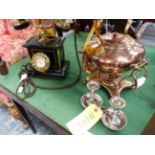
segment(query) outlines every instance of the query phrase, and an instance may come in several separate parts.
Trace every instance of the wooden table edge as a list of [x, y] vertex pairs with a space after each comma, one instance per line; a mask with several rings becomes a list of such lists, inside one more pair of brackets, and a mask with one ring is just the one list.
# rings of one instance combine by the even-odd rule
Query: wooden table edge
[[49, 127], [53, 128], [61, 135], [71, 135], [71, 133], [63, 127], [57, 123], [41, 112], [32, 106], [27, 102], [23, 100], [17, 96], [9, 90], [2, 85], [0, 83], [0, 91], [4, 92], [7, 95], [15, 101], [26, 110], [32, 114], [33, 115], [40, 119], [42, 121], [46, 123]]

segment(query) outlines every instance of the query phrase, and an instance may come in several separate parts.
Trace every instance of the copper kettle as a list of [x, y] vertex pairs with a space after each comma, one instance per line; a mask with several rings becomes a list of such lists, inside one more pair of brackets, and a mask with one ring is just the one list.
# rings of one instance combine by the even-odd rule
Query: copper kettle
[[[116, 33], [118, 32], [109, 33], [102, 35], [99, 34], [99, 26], [96, 27], [96, 37], [90, 39], [84, 49], [83, 56], [83, 68], [84, 70], [87, 74], [87, 81], [94, 80], [99, 82], [101, 86], [105, 87], [109, 92], [112, 96], [120, 96], [120, 92], [125, 88], [137, 88], [139, 85], [139, 80], [143, 79], [144, 80], [146, 79], [147, 73], [146, 64], [147, 66], [147, 61], [145, 57], [145, 53], [143, 45], [138, 42], [138, 41], [127, 34], [127, 30], [130, 26], [128, 24], [125, 29], [126, 34]], [[141, 77], [137, 78], [137, 74], [138, 72], [142, 72], [142, 73]]]

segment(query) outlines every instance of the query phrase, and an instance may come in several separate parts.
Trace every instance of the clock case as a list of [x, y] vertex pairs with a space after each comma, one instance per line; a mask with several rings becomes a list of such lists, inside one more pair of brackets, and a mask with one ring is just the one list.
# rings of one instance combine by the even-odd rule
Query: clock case
[[42, 45], [44, 44], [39, 43], [39, 38], [38, 36], [34, 36], [28, 40], [23, 46], [24, 47], [28, 49], [28, 51], [30, 58], [36, 53], [41, 52], [45, 54], [49, 57], [50, 61], [50, 66], [48, 70], [44, 72], [40, 72], [36, 70], [30, 65], [29, 69], [28, 70], [28, 74], [30, 75], [42, 77], [65, 77], [67, 73], [69, 66], [69, 61], [65, 60], [64, 48], [63, 46], [65, 38], [57, 37], [54, 42], [51, 42], [53, 43]]

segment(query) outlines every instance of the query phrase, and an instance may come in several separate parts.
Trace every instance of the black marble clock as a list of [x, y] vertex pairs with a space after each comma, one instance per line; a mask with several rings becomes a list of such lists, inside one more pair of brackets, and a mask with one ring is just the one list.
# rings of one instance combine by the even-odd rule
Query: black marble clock
[[69, 61], [65, 60], [64, 47], [63, 48], [64, 41], [65, 40], [59, 37], [55, 38], [51, 43], [43, 45], [44, 44], [39, 43], [39, 37], [37, 36], [33, 36], [35, 37], [30, 38], [23, 46], [27, 48], [31, 59], [30, 62], [30, 67], [28, 72], [29, 74], [33, 74], [34, 76], [49, 77], [65, 77], [65, 76], [67, 73], [69, 66]]

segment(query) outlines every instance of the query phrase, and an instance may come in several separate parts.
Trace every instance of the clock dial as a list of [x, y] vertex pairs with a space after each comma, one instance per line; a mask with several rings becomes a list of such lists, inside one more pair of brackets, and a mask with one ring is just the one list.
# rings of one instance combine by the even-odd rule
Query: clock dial
[[41, 58], [38, 58], [36, 61], [36, 65], [40, 68], [45, 67], [46, 63], [45, 64], [45, 59]]
[[32, 57], [31, 64], [34, 69], [40, 72], [44, 72], [48, 70], [50, 66], [50, 61], [49, 57], [45, 54], [40, 52], [35, 53]]

